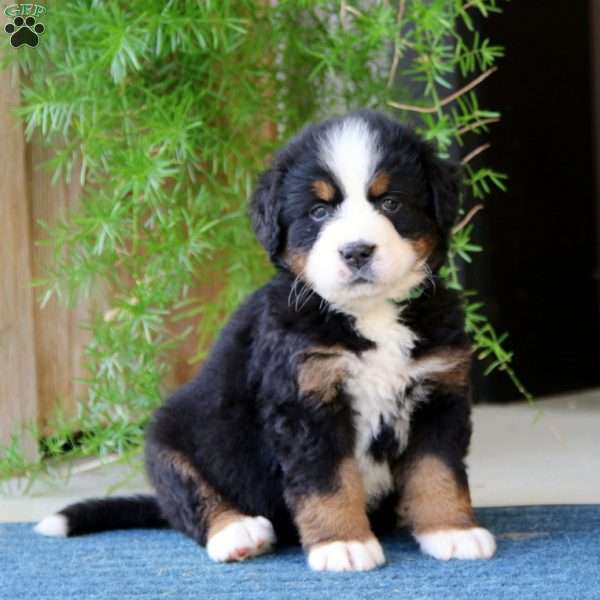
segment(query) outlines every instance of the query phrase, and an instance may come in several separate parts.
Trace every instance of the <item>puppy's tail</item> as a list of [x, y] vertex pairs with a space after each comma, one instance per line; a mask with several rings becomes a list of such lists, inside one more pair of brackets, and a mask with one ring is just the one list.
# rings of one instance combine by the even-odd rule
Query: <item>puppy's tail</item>
[[59, 537], [67, 537], [118, 529], [167, 527], [168, 523], [162, 515], [156, 497], [148, 495], [139, 495], [130, 497], [118, 497], [87, 500], [70, 505], [55, 514], [50, 515], [38, 523], [34, 528], [37, 533], [48, 536]]

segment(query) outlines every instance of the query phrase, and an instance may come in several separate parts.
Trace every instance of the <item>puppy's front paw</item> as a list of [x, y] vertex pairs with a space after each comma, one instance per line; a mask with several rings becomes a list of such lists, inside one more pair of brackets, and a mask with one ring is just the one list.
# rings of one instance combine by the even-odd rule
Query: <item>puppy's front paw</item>
[[270, 521], [263, 516], [245, 517], [226, 526], [208, 540], [206, 547], [209, 557], [213, 560], [219, 562], [227, 562], [244, 560], [270, 551], [275, 543], [276, 539], [273, 527]]
[[490, 559], [496, 551], [496, 545], [494, 537], [489, 531], [483, 528], [459, 529], [439, 531], [415, 535], [421, 549], [426, 554], [430, 555], [439, 560], [448, 560], [452, 558], [463, 559]]
[[338, 541], [316, 545], [309, 550], [308, 557], [308, 564], [314, 571], [364, 571], [371, 570], [383, 565], [385, 561], [383, 550], [377, 539], [372, 538], [365, 542], [351, 541]]

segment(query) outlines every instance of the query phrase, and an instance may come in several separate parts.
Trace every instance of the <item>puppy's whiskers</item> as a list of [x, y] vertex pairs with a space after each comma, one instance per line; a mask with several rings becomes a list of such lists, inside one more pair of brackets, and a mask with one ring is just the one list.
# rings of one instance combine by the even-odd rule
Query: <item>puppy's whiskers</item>
[[299, 282], [300, 284], [300, 275], [297, 275], [293, 282], [292, 283], [288, 297], [288, 306], [291, 307], [293, 298], [298, 295], [297, 286]]
[[435, 276], [430, 267], [429, 264], [425, 263], [423, 265], [423, 269], [425, 273], [425, 281], [429, 281], [433, 287], [433, 288], [435, 292], [436, 286]]
[[325, 299], [322, 298], [319, 304], [318, 311], [323, 313], [327, 311], [328, 306], [325, 300]]
[[301, 293], [297, 296], [296, 309], [297, 312], [303, 308], [308, 301], [312, 295], [314, 293], [312, 289], [303, 282], [302, 283]]
[[[288, 306], [291, 307], [293, 302], [295, 311], [298, 312], [306, 305], [314, 293], [314, 291], [302, 281], [301, 276], [297, 275], [290, 288], [290, 292], [288, 296]], [[300, 290], [298, 290], [298, 284], [300, 284]]]
[[298, 311], [302, 310], [304, 307], [308, 302], [313, 295], [315, 291], [307, 287], [309, 286], [304, 285], [304, 289], [303, 294], [307, 289], [309, 292], [307, 296], [306, 294], [306, 297], [302, 303], [301, 303], [299, 308], [295, 309]]

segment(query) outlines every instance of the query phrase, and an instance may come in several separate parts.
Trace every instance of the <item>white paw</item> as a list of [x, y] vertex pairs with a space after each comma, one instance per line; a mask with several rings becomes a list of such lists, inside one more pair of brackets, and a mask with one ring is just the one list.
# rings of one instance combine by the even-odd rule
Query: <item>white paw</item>
[[52, 514], [41, 520], [34, 528], [35, 532], [42, 535], [54, 537], [68, 537], [68, 520], [64, 515], [58, 514]]
[[440, 560], [448, 560], [452, 558], [463, 559], [490, 559], [496, 551], [496, 545], [494, 537], [489, 531], [483, 528], [472, 528], [461, 530], [447, 530], [421, 534], [415, 536], [423, 552]]
[[383, 550], [377, 539], [373, 538], [366, 542], [353, 541], [345, 542], [339, 541], [318, 545], [310, 549], [308, 555], [308, 563], [311, 569], [318, 571], [364, 571], [371, 570], [383, 565], [385, 561]]
[[275, 533], [271, 522], [263, 516], [245, 517], [228, 525], [209, 539], [206, 546], [207, 552], [211, 559], [218, 562], [240, 561], [270, 551], [276, 541]]

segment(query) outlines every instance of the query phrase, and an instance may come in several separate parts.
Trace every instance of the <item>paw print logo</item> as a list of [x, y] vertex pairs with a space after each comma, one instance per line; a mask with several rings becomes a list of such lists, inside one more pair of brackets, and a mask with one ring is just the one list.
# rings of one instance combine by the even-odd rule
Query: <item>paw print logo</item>
[[5, 27], [5, 32], [11, 36], [10, 41], [12, 46], [17, 48], [23, 45], [27, 45], [33, 48], [37, 46], [39, 41], [39, 35], [43, 34], [45, 30], [44, 24], [36, 23], [36, 19], [32, 16], [28, 16], [25, 20], [20, 15], [14, 18], [13, 23], [8, 23]]

